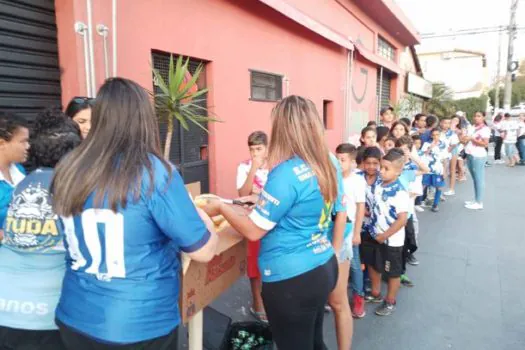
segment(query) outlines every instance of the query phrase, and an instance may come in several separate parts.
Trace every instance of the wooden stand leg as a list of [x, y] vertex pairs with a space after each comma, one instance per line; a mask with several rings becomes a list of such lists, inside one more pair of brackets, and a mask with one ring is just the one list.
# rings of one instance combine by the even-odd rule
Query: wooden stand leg
[[203, 350], [203, 312], [199, 311], [190, 319], [188, 323], [189, 333], [189, 350]]

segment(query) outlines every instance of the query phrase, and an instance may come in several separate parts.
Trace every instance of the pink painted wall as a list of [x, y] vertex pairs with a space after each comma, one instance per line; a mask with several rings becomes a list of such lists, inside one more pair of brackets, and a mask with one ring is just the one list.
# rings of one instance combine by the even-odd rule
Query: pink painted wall
[[[235, 195], [235, 176], [237, 164], [248, 157], [246, 139], [249, 133], [258, 129], [270, 131], [270, 113], [274, 103], [250, 101], [250, 69], [265, 71], [284, 75], [289, 82], [289, 92], [313, 99], [321, 112], [323, 99], [333, 100], [334, 128], [327, 131], [327, 139], [332, 149], [343, 140], [343, 106], [346, 54], [342, 48], [323, 39], [286, 18], [263, 4], [253, 1], [248, 4], [235, 1], [198, 0], [185, 2], [183, 7], [176, 1], [150, 0], [123, 4], [119, 0], [118, 19], [118, 75], [135, 80], [148, 89], [152, 89], [151, 66], [151, 50], [155, 49], [199, 58], [210, 62], [207, 67], [207, 83], [210, 90], [210, 105], [217, 116], [225, 122], [210, 125], [210, 185], [212, 191], [224, 196]], [[61, 64], [69, 74], [63, 76], [64, 101], [84, 91], [82, 42], [77, 40], [76, 46], [67, 44], [72, 19], [85, 21], [85, 2], [76, 0], [73, 6], [66, 0], [57, 0], [57, 22], [59, 29]], [[111, 1], [94, 0], [93, 24], [103, 23], [111, 28]], [[95, 34], [95, 60], [98, 86], [103, 82], [103, 62], [101, 38]], [[65, 13], [73, 7], [73, 13]]]

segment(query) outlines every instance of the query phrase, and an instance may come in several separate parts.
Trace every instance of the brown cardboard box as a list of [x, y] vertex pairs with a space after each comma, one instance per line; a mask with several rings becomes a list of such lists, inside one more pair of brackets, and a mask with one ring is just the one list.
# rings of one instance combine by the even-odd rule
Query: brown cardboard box
[[[238, 279], [246, 273], [246, 243], [244, 238], [230, 226], [218, 233], [219, 238], [219, 242], [217, 250], [217, 254], [209, 263], [202, 263], [190, 260], [187, 256], [183, 254], [182, 259], [182, 283], [180, 299], [180, 310], [183, 323], [187, 323], [193, 315], [202, 310], [225, 291], [231, 287]], [[200, 194], [200, 185], [190, 184], [186, 186], [193, 197]]]
[[181, 316], [185, 324], [194, 314], [203, 309], [230, 287], [242, 276], [246, 274], [246, 246], [245, 241], [233, 228], [229, 227], [218, 234], [220, 240], [217, 254], [209, 263], [202, 263], [194, 261], [190, 261], [186, 271], [182, 277], [181, 302]]

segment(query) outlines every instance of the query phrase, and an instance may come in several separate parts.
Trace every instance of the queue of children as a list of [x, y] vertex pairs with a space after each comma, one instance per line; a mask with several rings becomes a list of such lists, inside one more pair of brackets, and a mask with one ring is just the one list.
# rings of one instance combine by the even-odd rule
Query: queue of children
[[[465, 145], [468, 166], [474, 179], [476, 199], [466, 207], [482, 210], [484, 171], [487, 131], [480, 113], [474, 115], [474, 128], [449, 131], [464, 121], [419, 115], [410, 130], [409, 120], [395, 120], [392, 107], [381, 110], [381, 125], [371, 122], [361, 131], [361, 145], [340, 144], [332, 155], [325, 141], [323, 125], [313, 102], [298, 96], [287, 96], [272, 110], [272, 135], [256, 132], [247, 139], [251, 160], [239, 164], [236, 188], [246, 208], [230, 205], [211, 197], [202, 209], [197, 209], [188, 196], [179, 172], [161, 156], [158, 128], [151, 100], [139, 85], [127, 79], [113, 78], [105, 82], [95, 100], [76, 97], [77, 108], [40, 114], [32, 135], [23, 120], [11, 115], [0, 115], [0, 213], [5, 235], [0, 251], [1, 300], [5, 302], [0, 310], [0, 347], [38, 346], [42, 349], [167, 349], [176, 347], [180, 315], [178, 301], [181, 250], [193, 259], [204, 263], [214, 257], [218, 241], [210, 216], [223, 215], [235, 229], [249, 240], [248, 271], [252, 293], [252, 316], [269, 324], [276, 343], [280, 350], [324, 348], [323, 323], [326, 304], [333, 310], [339, 349], [351, 349], [353, 318], [366, 317], [365, 302], [376, 304], [375, 315], [388, 316], [395, 312], [400, 285], [414, 286], [407, 274], [407, 264], [417, 266], [418, 224], [416, 204], [429, 198], [433, 189], [432, 210], [437, 212], [451, 161], [457, 161], [460, 145]], [[38, 215], [40, 225], [25, 225], [26, 215]], [[387, 293], [381, 295], [381, 280], [387, 280]], [[30, 172], [24, 181], [23, 161]], [[38, 212], [26, 210], [36, 203]]]

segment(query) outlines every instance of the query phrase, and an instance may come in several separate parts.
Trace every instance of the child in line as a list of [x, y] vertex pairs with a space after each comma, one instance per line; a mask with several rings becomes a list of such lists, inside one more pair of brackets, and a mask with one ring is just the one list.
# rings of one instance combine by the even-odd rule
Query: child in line
[[377, 128], [377, 122], [373, 121], [369, 121], [367, 124], [367, 127]]
[[383, 126], [379, 126], [376, 128], [377, 138], [377, 146], [380, 150], [382, 154], [384, 154], [385, 144], [385, 142], [388, 137], [390, 130], [389, 128]]
[[412, 135], [416, 134], [420, 134], [420, 135], [426, 131], [426, 115], [421, 113], [419, 113], [415, 115], [414, 120], [412, 124], [412, 128], [410, 134]]
[[431, 211], [438, 212], [442, 189], [445, 184], [443, 173], [443, 159], [446, 148], [445, 144], [441, 140], [441, 133], [438, 128], [431, 131], [431, 141], [425, 143], [422, 147], [422, 151], [429, 161], [428, 165], [430, 169], [430, 173], [423, 176], [423, 184], [425, 187], [423, 196], [425, 201], [428, 194], [429, 188], [435, 188], [435, 193]]
[[511, 115], [509, 113], [505, 113], [504, 117], [504, 121], [500, 124], [500, 129], [503, 139], [503, 143], [505, 151], [505, 155], [507, 159], [507, 166], [514, 167], [519, 160], [517, 153], [516, 143], [517, 141], [519, 130], [519, 124], [515, 121], [511, 119]]
[[[267, 167], [267, 155], [268, 137], [263, 131], [256, 131], [248, 136], [248, 146], [250, 154], [250, 160], [242, 162], [238, 167], [237, 174], [237, 188], [239, 196], [243, 197], [255, 194], [260, 194], [267, 180], [269, 171]], [[252, 296], [252, 307], [249, 309], [253, 317], [262, 322], [267, 323], [267, 319], [261, 294], [262, 290], [261, 274], [258, 265], [258, 259], [260, 248], [260, 241], [248, 241], [247, 250], [247, 274], [250, 281]]]
[[[440, 124], [441, 136], [441, 140], [445, 145], [445, 149], [443, 157], [443, 161], [444, 177], [447, 178], [452, 175], [450, 169], [451, 171], [451, 163], [453, 156], [453, 151], [459, 143], [459, 139], [457, 135], [451, 128], [451, 117], [446, 116], [441, 119]], [[454, 195], [449, 190], [443, 194], [446, 195]]]
[[438, 125], [439, 121], [437, 117], [433, 115], [428, 115], [430, 116], [427, 116], [425, 121], [426, 123], [426, 130], [420, 133], [423, 144], [427, 142], [431, 142], [432, 138], [431, 136], [432, 130], [436, 128]]
[[[409, 202], [409, 195], [400, 182], [399, 177], [402, 173], [404, 162], [404, 152], [398, 149], [392, 149], [381, 159], [381, 182], [376, 185], [373, 195], [373, 203], [371, 217], [371, 227], [367, 236], [363, 241], [363, 260], [367, 266], [372, 283], [372, 290], [367, 300], [374, 303], [382, 303], [374, 312], [380, 316], [388, 316], [395, 310], [397, 294], [400, 286], [400, 277], [403, 271], [403, 248], [405, 240], [405, 227], [407, 222]], [[387, 294], [385, 300], [381, 295], [381, 276], [383, 272], [388, 277], [388, 285]]]
[[[428, 167], [428, 163], [426, 158], [421, 150], [422, 146], [421, 136], [418, 134], [414, 134], [413, 136], [412, 134], [413, 148], [414, 152], [415, 152], [424, 164]], [[423, 176], [421, 175], [417, 177], [417, 180], [421, 187], [421, 194], [416, 197], [415, 202], [415, 212], [424, 212], [424, 208], [422, 207], [423, 195], [423, 186], [422, 182], [423, 180]]]
[[364, 308], [364, 294], [363, 275], [359, 253], [359, 246], [361, 242], [361, 232], [365, 211], [366, 188], [367, 184], [363, 176], [357, 173], [357, 167], [356, 160], [358, 151], [353, 145], [346, 143], [338, 146], [336, 150], [336, 154], [341, 166], [343, 173], [344, 190], [347, 201], [347, 216], [348, 222], [347, 227], [348, 231], [352, 233], [352, 244], [353, 256], [350, 268], [353, 295], [351, 300], [352, 316], [356, 318], [363, 318], [366, 314]]
[[411, 136], [403, 136], [397, 140], [396, 145], [398, 149], [402, 150], [405, 156], [403, 161], [405, 161], [402, 173], [399, 180], [405, 189], [409, 194], [410, 202], [409, 207], [407, 224], [405, 227], [405, 243], [403, 253], [403, 273], [400, 278], [403, 285], [411, 287], [414, 285], [406, 273], [406, 263], [411, 261], [413, 265], [418, 265], [417, 259], [413, 255], [417, 249], [417, 245], [415, 223], [415, 198], [423, 194], [422, 181], [421, 176], [429, 172], [428, 167], [417, 154], [417, 152], [413, 152], [413, 142]]
[[389, 152], [391, 149], [395, 148], [396, 138], [392, 136], [388, 136], [384, 143], [384, 150], [385, 154]]
[[377, 143], [376, 138], [377, 140], [377, 135], [376, 130], [375, 128], [371, 126], [366, 126], [368, 127], [363, 128], [361, 132], [361, 136], [360, 141], [361, 145], [367, 147], [375, 147]]

